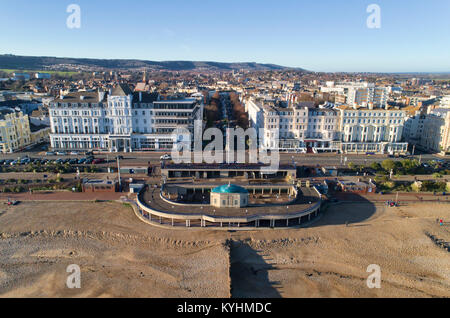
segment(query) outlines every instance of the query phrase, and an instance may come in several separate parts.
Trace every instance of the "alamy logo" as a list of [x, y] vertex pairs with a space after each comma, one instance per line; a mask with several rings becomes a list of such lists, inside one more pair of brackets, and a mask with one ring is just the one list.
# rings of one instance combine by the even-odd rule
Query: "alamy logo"
[[68, 6], [66, 11], [67, 13], [71, 13], [68, 17], [66, 23], [67, 27], [70, 29], [80, 29], [81, 27], [81, 9], [79, 5], [75, 4], [72, 4]]
[[[226, 163], [236, 163], [240, 164], [249, 163], [251, 164], [262, 163], [261, 171], [268, 171], [275, 172], [279, 170], [280, 157], [277, 147], [270, 151], [260, 146], [258, 149], [258, 131], [254, 128], [249, 128], [245, 131], [241, 128], [228, 128], [225, 132], [226, 134], [225, 139], [222, 130], [215, 128], [209, 128], [203, 133], [203, 121], [197, 119], [194, 123], [194, 136], [192, 136], [189, 130], [182, 128], [176, 129], [173, 133], [172, 138], [177, 140], [177, 147], [172, 149], [172, 158], [175, 163], [192, 163], [191, 153], [192, 151], [192, 139], [194, 144], [194, 154], [193, 163], [215, 163], [219, 164], [224, 163], [224, 153]], [[277, 143], [279, 138], [279, 131], [276, 129], [269, 131], [262, 128], [259, 131], [259, 145], [263, 144], [262, 138], [265, 134], [269, 133]], [[248, 163], [246, 160], [246, 155], [248, 149]], [[204, 148], [203, 147], [204, 142], [209, 142]]]
[[373, 273], [368, 276], [366, 283], [367, 283], [367, 287], [371, 289], [376, 288], [381, 288], [381, 269], [379, 265], [375, 264], [372, 264], [368, 266], [366, 271], [369, 273]]
[[81, 271], [79, 266], [75, 264], [72, 264], [67, 267], [66, 272], [71, 273], [67, 278], [66, 282], [66, 286], [70, 289], [81, 288]]
[[371, 29], [380, 29], [381, 27], [381, 9], [379, 5], [375, 4], [370, 4], [367, 8], [367, 13], [371, 13], [370, 14], [367, 19], [366, 23], [368, 28]]

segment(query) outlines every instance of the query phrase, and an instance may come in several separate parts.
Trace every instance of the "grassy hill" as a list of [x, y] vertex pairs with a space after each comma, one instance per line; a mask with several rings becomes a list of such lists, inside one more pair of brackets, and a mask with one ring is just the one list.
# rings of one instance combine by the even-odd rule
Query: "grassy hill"
[[65, 65], [72, 65], [67, 69], [73, 69], [73, 66], [80, 66], [113, 70], [124, 69], [129, 69], [148, 68], [158, 70], [180, 71], [184, 70], [225, 71], [238, 70], [242, 69], [254, 71], [262, 70], [281, 70], [289, 68], [273, 64], [263, 64], [252, 62], [227, 63], [213, 62], [179, 61], [152, 61], [128, 59], [98, 59], [76, 58], [42, 57], [8, 55], [0, 55], [0, 69], [13, 70], [34, 70], [51, 69], [57, 66], [60, 68]]

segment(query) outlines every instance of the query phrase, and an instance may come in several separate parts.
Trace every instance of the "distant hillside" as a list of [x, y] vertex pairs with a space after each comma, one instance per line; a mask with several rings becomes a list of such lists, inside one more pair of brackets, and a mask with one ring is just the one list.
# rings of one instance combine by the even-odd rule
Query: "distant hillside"
[[[54, 69], [59, 69], [63, 68], [67, 65], [84, 67], [99, 68], [112, 70], [125, 69], [149, 68], [157, 70], [168, 70], [172, 71], [193, 70], [203, 71], [212, 70], [226, 71], [243, 69], [252, 71], [265, 70], [281, 70], [290, 68], [272, 64], [261, 64], [252, 62], [236, 63], [205, 62], [183, 61], [161, 61], [163, 62], [125, 59], [112, 59], [114, 60], [102, 59], [70, 58], [44, 57], [18, 56], [6, 54], [8, 55], [0, 55], [0, 69], [14, 69], [31, 70]], [[73, 67], [67, 66], [68, 71]], [[303, 70], [298, 68], [296, 70]]]

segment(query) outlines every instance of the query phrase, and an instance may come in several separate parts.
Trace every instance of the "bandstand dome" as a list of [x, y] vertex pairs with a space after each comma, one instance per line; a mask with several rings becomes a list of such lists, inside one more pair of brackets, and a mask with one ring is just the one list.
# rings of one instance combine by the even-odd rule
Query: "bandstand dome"
[[248, 194], [248, 190], [240, 186], [239, 186], [232, 184], [227, 184], [229, 185], [224, 185], [217, 187], [212, 190], [212, 193], [237, 193]]

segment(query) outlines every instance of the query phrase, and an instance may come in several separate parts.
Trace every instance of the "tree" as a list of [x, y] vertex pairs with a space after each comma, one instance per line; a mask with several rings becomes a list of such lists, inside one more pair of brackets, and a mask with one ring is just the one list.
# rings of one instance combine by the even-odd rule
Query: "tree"
[[389, 173], [391, 170], [395, 169], [395, 162], [393, 160], [387, 159], [388, 160], [384, 160], [381, 165], [385, 171]]
[[216, 92], [211, 99], [211, 101], [209, 105], [205, 106], [205, 118], [207, 122], [207, 127], [212, 127], [216, 121], [220, 120], [220, 113], [219, 109], [220, 101], [220, 96], [218, 92]]
[[413, 160], [407, 159], [401, 162], [402, 167], [404, 170], [406, 174], [410, 174], [414, 173], [417, 168], [419, 165], [418, 161], [417, 160]]
[[234, 92], [231, 92], [229, 96], [230, 96], [230, 101], [232, 105], [233, 115], [234, 119], [236, 120], [238, 125], [245, 130], [246, 128], [247, 130], [249, 122], [248, 115], [245, 111], [245, 109], [241, 102], [240, 103], [238, 95]]
[[382, 169], [381, 165], [377, 162], [372, 162], [370, 166], [370, 168], [376, 171], [380, 171]]

